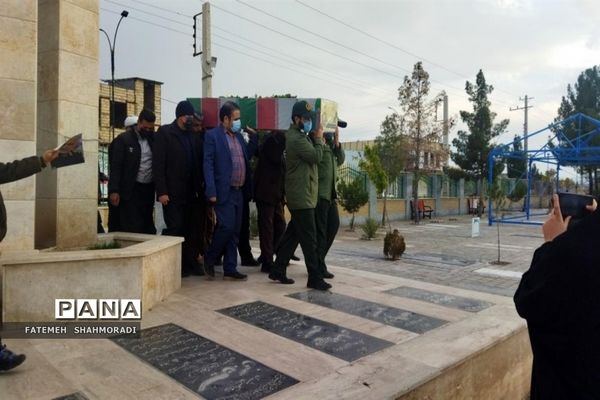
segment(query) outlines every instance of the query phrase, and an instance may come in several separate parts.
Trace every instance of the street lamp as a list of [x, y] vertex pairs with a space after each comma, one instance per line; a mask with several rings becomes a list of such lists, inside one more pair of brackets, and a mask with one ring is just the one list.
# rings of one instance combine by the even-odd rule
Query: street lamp
[[111, 57], [111, 102], [110, 106], [111, 110], [111, 129], [112, 127], [111, 136], [111, 143], [114, 139], [115, 125], [115, 101], [114, 97], [115, 79], [115, 49], [116, 39], [119, 27], [122, 20], [128, 16], [129, 12], [125, 10], [123, 10], [120, 15], [121, 15], [115, 30], [112, 43], [108, 34], [105, 30], [101, 28], [99, 29], [106, 37], [108, 41]]

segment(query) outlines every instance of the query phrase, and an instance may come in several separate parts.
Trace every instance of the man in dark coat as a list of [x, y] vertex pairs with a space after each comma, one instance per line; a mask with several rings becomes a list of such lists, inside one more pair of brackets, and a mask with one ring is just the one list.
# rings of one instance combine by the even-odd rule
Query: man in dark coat
[[270, 273], [273, 262], [273, 256], [286, 227], [283, 204], [284, 198], [285, 165], [283, 156], [285, 148], [285, 133], [281, 131], [274, 131], [266, 136], [263, 143], [259, 148], [259, 157], [254, 176], [254, 196], [256, 203], [261, 253], [260, 258], [262, 265], [261, 272]]
[[543, 227], [545, 243], [535, 251], [530, 268], [523, 276], [514, 298], [518, 314], [527, 320], [533, 356], [531, 391], [531, 400], [565, 399], [592, 400], [600, 399], [600, 252], [595, 250], [600, 242], [600, 210], [595, 210], [597, 203], [587, 209], [595, 211], [567, 229], [570, 217], [562, 218], [558, 195], [554, 195], [552, 212]]
[[[22, 179], [38, 173], [52, 161], [58, 157], [58, 150], [47, 150], [42, 157], [34, 156], [8, 163], [0, 163], [0, 184], [8, 183]], [[0, 371], [5, 371], [14, 368], [23, 363], [26, 357], [22, 354], [15, 354], [0, 343]], [[0, 192], [0, 243], [7, 234], [7, 214], [2, 195]]]
[[173, 236], [181, 236], [185, 238], [182, 248], [182, 276], [187, 276], [191, 274], [202, 275], [202, 269], [198, 262], [197, 246], [193, 246], [191, 242], [192, 225], [196, 222], [192, 218], [194, 205], [204, 202], [202, 171], [202, 136], [193, 132], [193, 123], [195, 111], [192, 104], [188, 101], [181, 101], [176, 108], [176, 119], [170, 124], [161, 126], [155, 136], [153, 150], [153, 172], [157, 197], [163, 208], [165, 223], [167, 227], [162, 234]]
[[112, 143], [112, 155], [110, 159], [110, 175], [108, 188], [110, 204], [119, 209], [120, 231], [150, 234], [156, 233], [153, 217], [155, 193], [152, 166], [152, 150], [154, 130], [155, 114], [151, 111], [144, 109], [139, 115], [137, 124], [119, 135]]

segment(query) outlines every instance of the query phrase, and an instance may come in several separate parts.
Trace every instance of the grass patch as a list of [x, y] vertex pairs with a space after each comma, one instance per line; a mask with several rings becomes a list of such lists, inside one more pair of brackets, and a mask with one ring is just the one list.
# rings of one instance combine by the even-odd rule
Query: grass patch
[[103, 250], [114, 249], [118, 249], [122, 247], [121, 244], [115, 241], [112, 241], [108, 242], [96, 243], [95, 245], [88, 247], [88, 250]]

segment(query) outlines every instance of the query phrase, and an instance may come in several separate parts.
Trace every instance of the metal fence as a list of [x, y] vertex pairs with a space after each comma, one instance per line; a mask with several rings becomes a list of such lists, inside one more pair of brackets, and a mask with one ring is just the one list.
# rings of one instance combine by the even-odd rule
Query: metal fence
[[338, 181], [342, 181], [348, 184], [352, 182], [356, 179], [362, 180], [364, 191], [368, 191], [367, 181], [368, 179], [366, 173], [360, 170], [347, 165], [344, 165], [338, 169]]

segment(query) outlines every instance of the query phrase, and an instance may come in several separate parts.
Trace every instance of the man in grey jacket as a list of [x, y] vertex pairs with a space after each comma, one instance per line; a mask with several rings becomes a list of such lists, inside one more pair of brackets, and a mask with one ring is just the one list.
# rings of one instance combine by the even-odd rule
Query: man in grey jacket
[[[0, 184], [8, 183], [22, 179], [38, 173], [52, 161], [58, 157], [58, 150], [48, 150], [41, 157], [34, 156], [8, 163], [0, 163]], [[4, 371], [12, 369], [21, 364], [25, 359], [25, 355], [21, 354], [16, 354], [7, 349], [0, 341], [0, 371]], [[6, 209], [0, 192], [0, 243], [4, 238], [7, 231], [7, 218]]]

